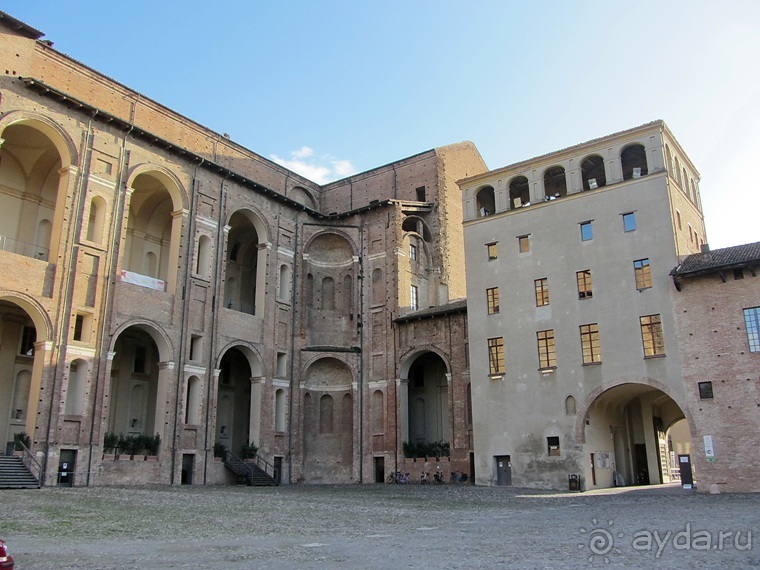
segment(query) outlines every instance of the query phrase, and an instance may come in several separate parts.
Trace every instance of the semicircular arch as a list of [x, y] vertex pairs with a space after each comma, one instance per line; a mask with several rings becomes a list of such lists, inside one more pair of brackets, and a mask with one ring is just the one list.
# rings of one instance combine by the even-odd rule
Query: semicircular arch
[[17, 292], [0, 290], [0, 301], [4, 301], [12, 303], [20, 307], [28, 314], [35, 326], [37, 341], [52, 340], [53, 330], [52, 323], [48, 314], [36, 300], [30, 296]]
[[144, 319], [133, 319], [124, 323], [114, 332], [112, 336], [109, 350], [114, 351], [119, 337], [123, 332], [130, 328], [136, 328], [144, 332], [150, 336], [155, 343], [159, 353], [159, 358], [160, 362], [170, 362], [176, 360], [173, 346], [171, 340], [164, 330], [151, 321]]
[[216, 359], [216, 369], [221, 368], [221, 364], [224, 357], [230, 350], [235, 349], [239, 350], [248, 361], [252, 377], [258, 377], [263, 376], [263, 372], [262, 359], [259, 351], [252, 344], [240, 341], [232, 341], [220, 350]]
[[446, 374], [452, 374], [452, 369], [447, 355], [434, 346], [427, 346], [423, 347], [413, 347], [399, 357], [400, 367], [400, 379], [408, 379], [409, 371], [416, 360], [425, 354], [432, 353], [439, 357], [446, 367]]
[[131, 168], [127, 178], [127, 186], [132, 188], [135, 181], [140, 175], [147, 175], [152, 177], [162, 184], [171, 197], [173, 210], [176, 211], [188, 208], [185, 188], [176, 175], [169, 170], [159, 165], [148, 163], [141, 163]]
[[0, 119], [0, 137], [7, 127], [15, 125], [25, 125], [38, 130], [50, 139], [51, 143], [55, 146], [60, 156], [62, 166], [74, 165], [78, 163], [78, 153], [76, 147], [66, 131], [58, 124], [46, 116], [36, 113], [25, 111], [14, 111], [9, 113]]

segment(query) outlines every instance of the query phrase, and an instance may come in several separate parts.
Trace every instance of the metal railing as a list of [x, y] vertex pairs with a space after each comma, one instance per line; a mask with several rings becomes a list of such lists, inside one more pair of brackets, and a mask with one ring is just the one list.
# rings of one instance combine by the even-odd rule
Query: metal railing
[[38, 259], [44, 261], [48, 261], [49, 255], [49, 249], [44, 247], [14, 239], [7, 236], [0, 235], [0, 250], [18, 254], [35, 259]]
[[258, 454], [253, 458], [253, 462], [245, 461], [230, 451], [226, 450], [223, 461], [227, 467], [239, 476], [245, 478], [248, 483], [252, 484], [258, 475], [257, 471], [262, 472], [265, 476], [270, 478], [274, 484], [278, 484], [277, 469], [269, 462]]
[[32, 454], [31, 452], [22, 441], [17, 441], [15, 444], [21, 447], [22, 455], [22, 462], [29, 471], [37, 480], [40, 485], [42, 485], [43, 473], [41, 465]]

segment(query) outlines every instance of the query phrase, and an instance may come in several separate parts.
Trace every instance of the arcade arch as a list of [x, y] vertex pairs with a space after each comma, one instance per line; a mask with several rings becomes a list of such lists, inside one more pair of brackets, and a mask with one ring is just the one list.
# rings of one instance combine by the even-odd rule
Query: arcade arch
[[266, 282], [267, 244], [267, 235], [265, 226], [259, 217], [249, 210], [239, 210], [232, 214], [229, 221], [229, 232], [227, 240], [227, 260], [225, 274], [225, 287], [224, 306], [229, 309], [254, 315], [263, 315]]

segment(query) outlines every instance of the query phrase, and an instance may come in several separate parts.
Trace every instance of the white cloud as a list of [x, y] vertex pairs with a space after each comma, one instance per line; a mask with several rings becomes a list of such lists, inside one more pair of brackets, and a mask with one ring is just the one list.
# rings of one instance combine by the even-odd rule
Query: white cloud
[[290, 152], [290, 159], [286, 159], [273, 154], [269, 157], [275, 162], [319, 184], [324, 184], [353, 174], [357, 171], [349, 160], [338, 160], [327, 155], [315, 156], [312, 148], [304, 145], [300, 149]]

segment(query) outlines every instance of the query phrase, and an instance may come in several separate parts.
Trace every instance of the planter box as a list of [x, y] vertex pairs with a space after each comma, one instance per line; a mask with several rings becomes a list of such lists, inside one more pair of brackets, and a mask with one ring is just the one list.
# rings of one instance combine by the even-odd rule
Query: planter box
[[116, 460], [117, 456], [114, 454], [110, 454], [104, 453], [102, 457], [102, 460], [105, 461], [112, 461]]
[[144, 461], [154, 461], [152, 462], [158, 461], [158, 456], [154, 455], [148, 455], [144, 456]]

